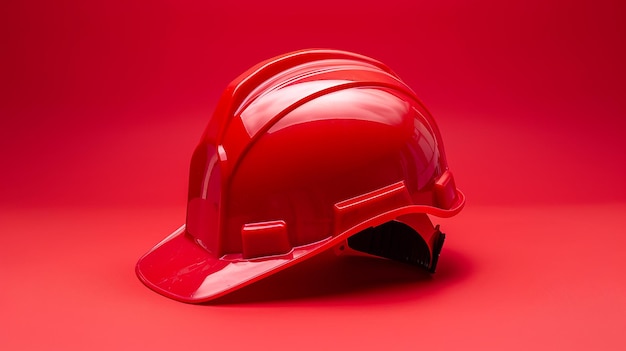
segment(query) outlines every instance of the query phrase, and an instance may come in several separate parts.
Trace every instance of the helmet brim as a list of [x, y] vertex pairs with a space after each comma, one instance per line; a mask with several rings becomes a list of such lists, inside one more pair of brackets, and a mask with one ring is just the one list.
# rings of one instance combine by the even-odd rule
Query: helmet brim
[[457, 189], [456, 203], [449, 209], [442, 209], [429, 206], [414, 205], [402, 207], [375, 217], [370, 221], [355, 226], [338, 235], [307, 245], [295, 247], [287, 254], [268, 256], [257, 259], [245, 259], [240, 255], [227, 255], [216, 257], [200, 245], [192, 236], [188, 234], [184, 224], [140, 258], [136, 266], [136, 274], [147, 287], [163, 295], [179, 301], [190, 303], [201, 303], [220, 297], [257, 281], [340, 244], [345, 239], [371, 226], [381, 224], [408, 213], [425, 213], [441, 217], [449, 217], [459, 212], [465, 203], [465, 195]]
[[202, 303], [219, 297], [245, 286], [292, 265], [333, 245], [331, 238], [308, 245], [295, 248], [287, 254], [272, 256], [254, 260], [225, 256], [217, 258], [199, 245], [186, 231], [183, 225], [140, 258], [136, 266], [136, 273], [140, 280], [149, 288], [163, 295], [179, 301], [191, 303]]

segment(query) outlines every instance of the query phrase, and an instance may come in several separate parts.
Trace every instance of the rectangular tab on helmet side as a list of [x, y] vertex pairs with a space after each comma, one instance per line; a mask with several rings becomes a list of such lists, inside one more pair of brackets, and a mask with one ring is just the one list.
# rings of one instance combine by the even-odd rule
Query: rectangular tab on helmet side
[[356, 225], [366, 221], [371, 218], [394, 209], [412, 204], [411, 197], [403, 180], [368, 193], [357, 196], [353, 198], [336, 203], [334, 207], [335, 221], [334, 229], [336, 235], [341, 233]]
[[288, 253], [292, 248], [288, 238], [287, 227], [285, 221], [279, 220], [265, 222], [249, 223], [244, 225], [241, 232], [242, 240], [242, 250], [243, 258], [247, 259]]
[[437, 207], [444, 209], [450, 209], [454, 204], [457, 197], [457, 191], [453, 175], [450, 171], [446, 170], [436, 181], [434, 187], [434, 202]]

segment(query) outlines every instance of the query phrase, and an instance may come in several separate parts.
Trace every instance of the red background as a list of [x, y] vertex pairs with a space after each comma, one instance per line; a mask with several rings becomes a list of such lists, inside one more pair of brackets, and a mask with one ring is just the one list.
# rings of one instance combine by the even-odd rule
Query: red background
[[[220, 347], [243, 348], [336, 348], [340, 347], [424, 349], [514, 349], [545, 348], [622, 350], [626, 348], [626, 238], [626, 6], [620, 1], [398, 1], [365, 2], [325, 0], [296, 3], [281, 1], [216, 3], [209, 1], [78, 2], [8, 1], [0, 9], [0, 260], [3, 270], [0, 286], [0, 349], [203, 349]], [[146, 289], [133, 274], [137, 258], [184, 221], [188, 162], [222, 89], [236, 76], [260, 60], [307, 47], [328, 47], [353, 51], [377, 58], [391, 67], [417, 92], [436, 118], [443, 133], [448, 158], [458, 184], [468, 196], [467, 208], [459, 216], [439, 222], [448, 236], [437, 274], [432, 277], [392, 262], [321, 257], [237, 292], [216, 305], [194, 306], [171, 301]]]

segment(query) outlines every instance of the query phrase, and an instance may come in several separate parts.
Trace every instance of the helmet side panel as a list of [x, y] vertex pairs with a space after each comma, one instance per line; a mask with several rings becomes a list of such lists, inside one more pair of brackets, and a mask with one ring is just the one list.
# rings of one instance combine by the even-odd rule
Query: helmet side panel
[[346, 89], [319, 97], [300, 106], [275, 123], [247, 152], [228, 185], [224, 211], [225, 225], [222, 233], [223, 253], [241, 252], [241, 227], [250, 223], [281, 220], [285, 222], [291, 245], [298, 246], [318, 241], [338, 233], [333, 232], [334, 219], [333, 206], [339, 202], [402, 181], [412, 196], [426, 198], [422, 204], [432, 204], [432, 194], [420, 195], [432, 181], [439, 158], [432, 134], [424, 124], [410, 102], [387, 89], [372, 87]]

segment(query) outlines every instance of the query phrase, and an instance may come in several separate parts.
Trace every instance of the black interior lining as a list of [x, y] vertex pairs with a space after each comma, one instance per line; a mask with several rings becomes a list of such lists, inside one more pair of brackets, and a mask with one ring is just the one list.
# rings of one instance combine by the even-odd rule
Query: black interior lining
[[[364, 230], [352, 236], [348, 240], [348, 246], [355, 250], [382, 257], [418, 266], [434, 271], [434, 267], [430, 266], [431, 258], [428, 246], [421, 236], [409, 226], [403, 223], [396, 221], [391, 221], [381, 225]], [[439, 252], [436, 252], [437, 257]]]

